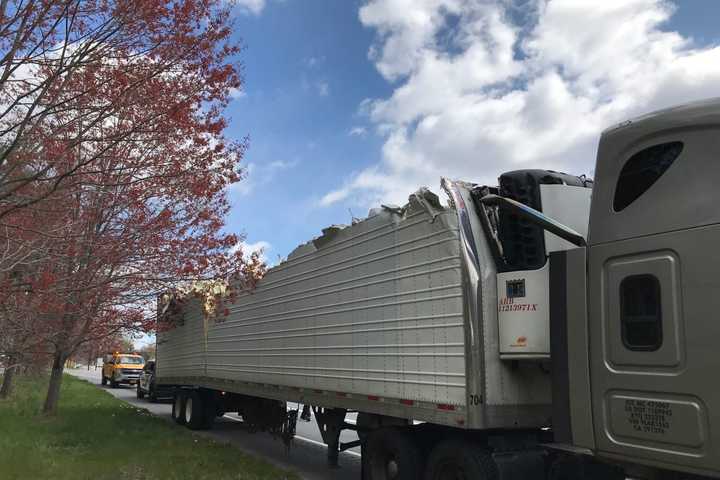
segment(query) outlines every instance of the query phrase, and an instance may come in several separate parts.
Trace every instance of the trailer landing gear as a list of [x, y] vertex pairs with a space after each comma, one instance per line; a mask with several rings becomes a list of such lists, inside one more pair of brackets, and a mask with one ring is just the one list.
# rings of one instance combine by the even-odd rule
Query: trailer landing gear
[[323, 440], [327, 446], [327, 462], [329, 467], [334, 468], [338, 468], [338, 460], [339, 452], [359, 445], [359, 442], [351, 442], [344, 444], [340, 444], [339, 440], [340, 434], [343, 429], [354, 429], [355, 427], [345, 422], [346, 409], [338, 408], [330, 409], [319, 407], [312, 407], [316, 420], [319, 429]]

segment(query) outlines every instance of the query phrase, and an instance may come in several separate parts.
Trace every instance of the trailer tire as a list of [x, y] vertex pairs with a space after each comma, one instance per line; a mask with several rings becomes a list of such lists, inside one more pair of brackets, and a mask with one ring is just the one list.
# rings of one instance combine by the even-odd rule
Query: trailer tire
[[115, 377], [111, 377], [110, 380], [110, 387], [114, 389], [117, 388], [118, 388], [119, 384], [114, 378]]
[[581, 462], [573, 457], [561, 456], [554, 460], [550, 469], [548, 476], [549, 480], [571, 480], [582, 477], [582, 471], [583, 471]]
[[441, 442], [433, 449], [430, 455], [425, 473], [424, 480], [441, 480], [447, 478], [465, 478], [481, 480], [499, 480], [499, 474], [497, 465], [488, 451], [476, 444], [463, 442], [455, 440]]
[[153, 385], [151, 384], [149, 388], [148, 397], [149, 402], [152, 403], [156, 403], [157, 401], [157, 397], [155, 389]]
[[180, 391], [174, 394], [173, 397], [172, 411], [171, 415], [173, 420], [179, 425], [185, 425], [185, 396], [184, 392]]
[[579, 457], [563, 455], [555, 459], [552, 464], [548, 476], [548, 480], [574, 480], [578, 479], [589, 480], [624, 480], [626, 477], [622, 469], [614, 466], [591, 462]]
[[367, 457], [365, 472], [368, 480], [414, 480], [420, 478], [422, 473], [422, 462], [419, 449], [410, 436], [398, 429], [392, 428], [384, 428], [371, 433], [367, 438], [366, 447], [363, 448], [363, 452]]
[[202, 397], [198, 391], [194, 390], [187, 394], [185, 401], [184, 415], [186, 428], [187, 427], [192, 430], [199, 430], [205, 428], [206, 423], [205, 420], [204, 402]]
[[106, 386], [107, 384], [107, 378], [103, 375], [101, 375], [101, 384], [102, 386]]
[[203, 412], [203, 428], [208, 429], [212, 429], [217, 413], [217, 402], [213, 391], [203, 391], [201, 393]]
[[136, 393], [137, 399], [143, 399], [145, 395], [140, 386], [139, 381], [138, 383]]

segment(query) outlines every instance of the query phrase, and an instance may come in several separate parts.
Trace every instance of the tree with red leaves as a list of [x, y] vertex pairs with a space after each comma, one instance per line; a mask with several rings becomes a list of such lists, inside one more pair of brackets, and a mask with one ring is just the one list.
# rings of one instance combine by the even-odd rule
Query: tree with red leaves
[[17, 274], [10, 280], [24, 288], [8, 290], [13, 297], [21, 297], [42, 328], [37, 331], [53, 359], [44, 413], [56, 413], [64, 363], [79, 347], [122, 331], [150, 329], [154, 323], [154, 301], [159, 292], [200, 279], [235, 277], [251, 282], [263, 270], [256, 258], [247, 263], [237, 247], [240, 237], [222, 232], [229, 207], [225, 189], [243, 176], [239, 164], [246, 145], [225, 138], [226, 121], [222, 113], [233, 90], [241, 87], [238, 46], [232, 43], [228, 6], [221, 0], [73, 0], [15, 1], [0, 3], [0, 227], [7, 231], [3, 238], [25, 263], [0, 256], [0, 267]]

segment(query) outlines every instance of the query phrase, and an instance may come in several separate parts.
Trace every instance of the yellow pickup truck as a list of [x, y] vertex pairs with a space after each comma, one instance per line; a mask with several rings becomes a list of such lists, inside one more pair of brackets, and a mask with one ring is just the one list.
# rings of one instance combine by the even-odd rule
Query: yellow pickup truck
[[103, 386], [109, 383], [112, 388], [116, 388], [119, 384], [124, 383], [131, 385], [135, 385], [138, 381], [145, 363], [144, 359], [141, 355], [128, 353], [117, 353], [105, 355], [101, 376], [101, 382]]

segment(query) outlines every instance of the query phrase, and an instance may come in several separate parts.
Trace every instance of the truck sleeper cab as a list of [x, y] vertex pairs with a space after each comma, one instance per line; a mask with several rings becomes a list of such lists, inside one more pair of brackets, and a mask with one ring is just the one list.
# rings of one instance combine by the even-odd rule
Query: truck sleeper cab
[[709, 100], [661, 111], [607, 129], [600, 139], [587, 248], [555, 254], [550, 266], [556, 270], [555, 305], [563, 305], [554, 317], [565, 325], [553, 327], [554, 333], [568, 341], [558, 344], [552, 360], [563, 378], [555, 382], [554, 440], [589, 452], [595, 458], [623, 466], [629, 476], [649, 479], [664, 472], [682, 472], [682, 479], [692, 474], [720, 478], [720, 390], [715, 379], [720, 363], [718, 344], [720, 325], [716, 318], [720, 307], [720, 187], [720, 100]]

